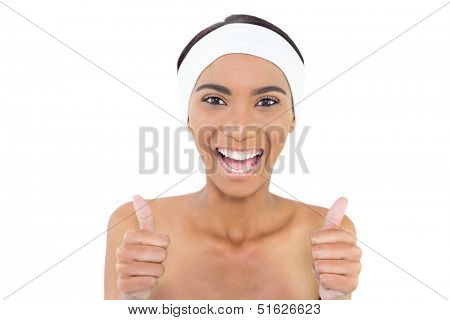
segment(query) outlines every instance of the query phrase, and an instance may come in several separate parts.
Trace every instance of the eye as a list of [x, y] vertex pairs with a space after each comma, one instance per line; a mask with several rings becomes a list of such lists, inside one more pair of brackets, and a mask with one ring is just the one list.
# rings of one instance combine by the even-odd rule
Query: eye
[[[258, 101], [257, 106], [267, 107], [271, 107], [271, 106], [280, 102], [280, 100], [274, 97], [267, 96]], [[263, 102], [263, 104], [260, 104], [260, 102]]]
[[[212, 95], [208, 95], [210, 96], [206, 96], [200, 101], [205, 101], [210, 104], [215, 105], [226, 105], [225, 103], [220, 97]], [[221, 102], [223, 103], [220, 103]]]

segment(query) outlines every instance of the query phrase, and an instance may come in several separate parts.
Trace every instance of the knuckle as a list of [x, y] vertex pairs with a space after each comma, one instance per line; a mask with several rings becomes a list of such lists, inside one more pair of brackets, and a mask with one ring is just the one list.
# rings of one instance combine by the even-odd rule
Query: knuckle
[[314, 244], [318, 244], [324, 241], [333, 230], [329, 229], [322, 229], [314, 231], [313, 231], [310, 236], [311, 238], [311, 242]]
[[359, 281], [357, 277], [353, 278], [353, 279], [351, 283], [351, 289], [352, 291], [356, 289], [358, 286]]
[[314, 263], [314, 267], [315, 271], [320, 271], [321, 267], [322, 267], [322, 263], [318, 260], [315, 260]]
[[361, 271], [362, 267], [362, 263], [359, 261], [357, 261], [356, 264], [356, 271], [358, 275]]
[[157, 252], [158, 260], [162, 261], [166, 260], [167, 256], [167, 250], [163, 248], [157, 247]]
[[318, 236], [317, 231], [315, 231], [310, 234], [310, 239], [312, 243], [316, 243], [317, 242], [317, 238]]
[[116, 254], [117, 260], [121, 260], [123, 257], [123, 250], [124, 250], [123, 246], [119, 246], [116, 250]]
[[350, 233], [346, 233], [349, 243], [352, 243], [350, 244], [355, 245], [356, 243], [356, 238], [352, 235]]
[[119, 246], [116, 251], [117, 260], [119, 261], [128, 260], [130, 253], [130, 249], [132, 248], [128, 245], [124, 244], [120, 246]]
[[151, 288], [157, 287], [156, 286], [158, 282], [158, 279], [155, 277], [150, 276], [152, 277], [147, 277], [148, 286]]
[[155, 231], [152, 235], [155, 240], [158, 240], [158, 242], [162, 242], [166, 245], [168, 246], [170, 243], [170, 238], [167, 234], [156, 232]]
[[158, 274], [159, 277], [163, 275], [165, 272], [165, 266], [163, 264], [159, 264], [158, 267], [159, 270], [157, 271], [159, 271]]
[[127, 279], [120, 277], [117, 281], [117, 285], [119, 290], [124, 293], [127, 294], [131, 293], [131, 288]]
[[133, 230], [127, 230], [124, 234], [123, 239], [124, 241], [128, 241], [130, 240], [134, 237], [135, 233], [135, 231]]
[[360, 247], [356, 246], [354, 246], [355, 250], [355, 254], [359, 260], [362, 256], [362, 249]]
[[169, 236], [164, 234], [163, 237], [164, 240], [169, 244], [170, 244], [171, 240]]
[[355, 249], [355, 245], [354, 245], [350, 243], [342, 243], [342, 248], [350, 252]]
[[327, 276], [323, 274], [320, 274], [319, 276], [319, 280], [323, 287], [328, 288], [330, 288], [331, 284], [331, 279]]
[[319, 254], [320, 250], [320, 246], [318, 245], [314, 245], [312, 248], [312, 253], [313, 257], [317, 256]]
[[118, 275], [118, 276], [122, 275], [126, 275], [125, 274], [126, 267], [125, 264], [119, 262], [119, 263], [116, 264], [116, 272]]

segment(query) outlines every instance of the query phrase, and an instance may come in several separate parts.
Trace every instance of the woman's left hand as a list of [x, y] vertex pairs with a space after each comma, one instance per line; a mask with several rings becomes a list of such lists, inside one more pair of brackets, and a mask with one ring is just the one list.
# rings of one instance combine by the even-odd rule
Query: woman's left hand
[[340, 228], [339, 226], [344, 216], [348, 200], [344, 197], [340, 197], [329, 210], [326, 216], [323, 228], [311, 233], [311, 240], [313, 264], [313, 272], [319, 284], [319, 294], [322, 300], [350, 299], [351, 293], [357, 288], [358, 282], [358, 277], [361, 270], [361, 265], [360, 261], [362, 252], [360, 248], [356, 245], [356, 238], [349, 232]]

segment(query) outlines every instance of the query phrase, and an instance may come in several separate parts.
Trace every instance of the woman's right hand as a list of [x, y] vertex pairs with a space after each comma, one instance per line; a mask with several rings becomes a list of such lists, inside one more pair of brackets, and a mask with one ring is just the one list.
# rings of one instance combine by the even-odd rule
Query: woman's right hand
[[164, 274], [165, 268], [163, 263], [167, 256], [167, 249], [171, 239], [165, 234], [157, 232], [155, 230], [151, 208], [141, 196], [137, 195], [133, 197], [133, 203], [139, 223], [140, 230], [128, 230], [124, 235], [121, 244], [117, 249], [116, 256], [117, 285], [119, 290], [119, 294], [118, 299], [149, 299], [156, 286], [159, 278]]

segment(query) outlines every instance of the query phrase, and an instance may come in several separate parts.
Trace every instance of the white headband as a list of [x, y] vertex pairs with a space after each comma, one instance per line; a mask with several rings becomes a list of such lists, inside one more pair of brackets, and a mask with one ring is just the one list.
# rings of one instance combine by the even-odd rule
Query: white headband
[[[233, 53], [242, 53], [249, 54], [263, 58], [275, 64], [278, 68], [282, 70], [288, 81], [291, 89], [294, 104], [299, 101], [304, 88], [304, 65], [300, 57], [294, 49], [281, 35], [267, 28], [252, 24], [246, 23], [232, 23], [220, 27], [207, 34], [202, 38], [191, 48], [179, 67], [177, 78], [179, 90], [180, 105], [182, 117], [181, 120], [187, 123], [188, 117], [189, 101], [193, 90], [198, 78], [204, 69], [215, 60], [223, 55]], [[299, 118], [299, 106], [294, 107], [297, 122]]]

